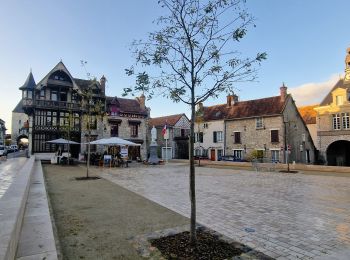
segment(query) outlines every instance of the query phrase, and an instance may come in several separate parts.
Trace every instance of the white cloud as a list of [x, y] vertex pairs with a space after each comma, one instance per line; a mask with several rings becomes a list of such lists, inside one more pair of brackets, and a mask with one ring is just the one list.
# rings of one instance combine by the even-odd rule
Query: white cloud
[[333, 74], [327, 81], [323, 82], [313, 83], [309, 83], [303, 84], [299, 86], [293, 87], [288, 89], [288, 93], [291, 93], [293, 97], [296, 102], [297, 106], [306, 105], [316, 104], [320, 103], [339, 79], [339, 74]]

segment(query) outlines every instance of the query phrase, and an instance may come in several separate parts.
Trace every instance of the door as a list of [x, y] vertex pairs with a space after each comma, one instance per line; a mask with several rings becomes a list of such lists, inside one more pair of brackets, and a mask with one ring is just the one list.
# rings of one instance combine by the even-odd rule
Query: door
[[211, 149], [211, 155], [210, 159], [213, 161], [215, 161], [215, 149]]

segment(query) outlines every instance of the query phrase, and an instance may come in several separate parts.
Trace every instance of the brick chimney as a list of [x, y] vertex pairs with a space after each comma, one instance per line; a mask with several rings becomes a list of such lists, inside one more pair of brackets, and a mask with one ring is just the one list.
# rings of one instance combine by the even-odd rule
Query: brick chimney
[[238, 103], [238, 96], [235, 94], [233, 94], [232, 97], [231, 104], [234, 105], [237, 103]]
[[101, 90], [104, 95], [105, 93], [105, 85], [107, 80], [106, 79], [104, 75], [103, 75], [100, 80]]
[[141, 94], [141, 96], [137, 98], [138, 103], [139, 102], [141, 109], [145, 109], [146, 108], [145, 103], [145, 99], [146, 99], [144, 95], [145, 94]]
[[283, 84], [280, 88], [280, 90], [281, 102], [285, 102], [287, 95], [287, 88], [284, 83]]
[[227, 107], [231, 107], [233, 99], [233, 97], [230, 93], [228, 96], [227, 94]]

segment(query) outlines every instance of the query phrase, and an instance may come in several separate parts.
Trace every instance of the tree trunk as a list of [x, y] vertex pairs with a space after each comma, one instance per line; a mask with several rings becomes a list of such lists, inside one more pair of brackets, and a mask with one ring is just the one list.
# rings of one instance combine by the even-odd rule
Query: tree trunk
[[190, 137], [190, 190], [191, 212], [191, 221], [190, 219], [191, 224], [190, 226], [191, 230], [190, 235], [190, 243], [194, 246], [196, 246], [197, 242], [196, 231], [196, 206], [195, 185], [195, 175], [194, 154], [194, 132], [195, 110], [195, 106], [194, 102], [192, 102], [191, 107], [191, 116]]
[[91, 139], [90, 141], [91, 136], [90, 123], [91, 120], [90, 119], [91, 117], [90, 112], [89, 110], [88, 121], [88, 147], [87, 162], [87, 168], [86, 177], [88, 180], [89, 176], [89, 172], [90, 156], [90, 143]]

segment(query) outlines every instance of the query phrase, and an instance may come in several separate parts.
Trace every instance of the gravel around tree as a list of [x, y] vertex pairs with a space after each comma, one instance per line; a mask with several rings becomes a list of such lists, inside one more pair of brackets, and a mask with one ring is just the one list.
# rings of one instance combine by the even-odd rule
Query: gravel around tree
[[75, 166], [75, 167], [51, 165], [43, 165], [47, 187], [61, 249], [62, 259], [140, 259], [140, 256], [128, 239], [134, 236], [173, 227], [185, 225], [189, 223], [188, 219], [176, 213], [106, 180], [102, 179], [98, 180], [76, 181], [76, 177], [84, 176], [86, 168]]

